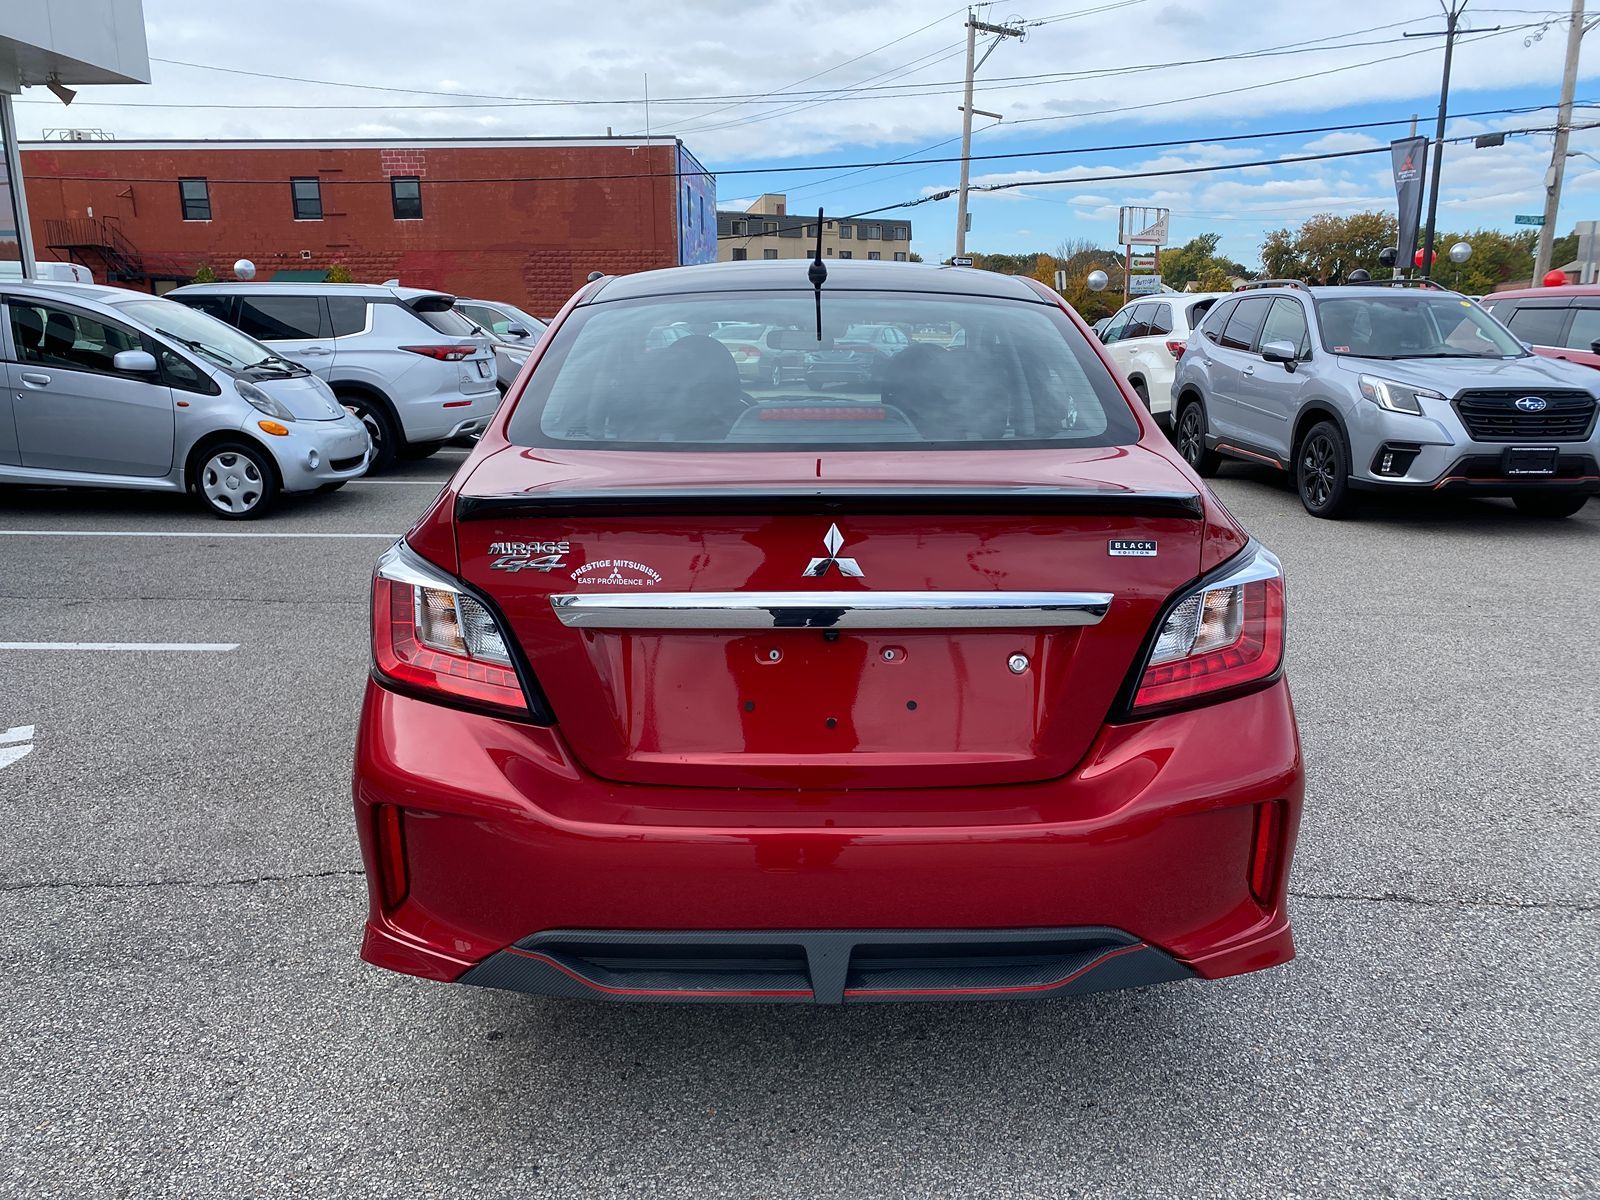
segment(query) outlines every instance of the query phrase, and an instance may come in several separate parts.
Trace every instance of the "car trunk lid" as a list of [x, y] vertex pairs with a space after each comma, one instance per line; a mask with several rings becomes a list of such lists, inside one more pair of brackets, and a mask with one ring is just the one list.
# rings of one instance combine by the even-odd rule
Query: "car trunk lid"
[[674, 454], [671, 485], [642, 484], [638, 468], [662, 463], [658, 453], [504, 450], [482, 462], [457, 499], [457, 547], [462, 577], [494, 599], [524, 652], [576, 757], [593, 773], [622, 782], [730, 787], [919, 787], [998, 784], [1059, 776], [1074, 767], [1102, 725], [1166, 597], [1197, 573], [1205, 521], [1192, 483], [1165, 458], [1136, 446], [1076, 450], [902, 455], [776, 453], [731, 470], [728, 455]]

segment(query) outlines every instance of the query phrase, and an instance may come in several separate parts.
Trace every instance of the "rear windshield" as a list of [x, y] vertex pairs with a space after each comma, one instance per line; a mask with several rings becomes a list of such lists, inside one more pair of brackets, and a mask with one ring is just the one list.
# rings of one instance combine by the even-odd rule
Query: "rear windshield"
[[452, 308], [421, 310], [412, 307], [412, 312], [439, 334], [447, 336], [469, 336], [479, 332], [478, 327]]
[[1521, 345], [1499, 322], [1472, 303], [1452, 293], [1425, 295], [1318, 297], [1315, 302], [1324, 349], [1333, 354], [1368, 358], [1401, 359], [1449, 357], [1486, 358], [1521, 357], [1526, 353]]
[[823, 338], [818, 342], [813, 294], [747, 292], [675, 296], [605, 303], [579, 309], [562, 326], [508, 422], [508, 437], [516, 444], [654, 449], [812, 450], [831, 447], [929, 449], [1128, 445], [1139, 438], [1138, 422], [1103, 364], [1063, 313], [1049, 305], [942, 294], [825, 291], [822, 298]]

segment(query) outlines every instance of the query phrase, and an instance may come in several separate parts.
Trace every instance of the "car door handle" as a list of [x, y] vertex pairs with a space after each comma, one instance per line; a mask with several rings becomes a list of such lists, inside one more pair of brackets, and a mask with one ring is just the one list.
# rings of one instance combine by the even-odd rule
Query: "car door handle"
[[21, 378], [24, 383], [31, 386], [40, 387], [48, 386], [51, 381], [51, 375], [41, 372], [26, 371], [21, 373]]
[[330, 355], [334, 352], [329, 348], [321, 347], [308, 347], [299, 351], [300, 354], [308, 356], [325, 356]]
[[1255, 372], [1254, 365], [1243, 367], [1242, 374], [1249, 376], [1253, 376]]

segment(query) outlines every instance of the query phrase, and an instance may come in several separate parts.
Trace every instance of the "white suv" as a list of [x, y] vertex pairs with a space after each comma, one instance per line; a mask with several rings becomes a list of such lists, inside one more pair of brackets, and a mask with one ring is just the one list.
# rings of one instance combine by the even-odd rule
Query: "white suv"
[[342, 405], [366, 425], [374, 447], [372, 469], [387, 467], [396, 457], [424, 458], [453, 438], [482, 431], [499, 403], [495, 360], [487, 337], [453, 308], [455, 297], [435, 291], [377, 285], [298, 283], [231, 283], [190, 285], [168, 293], [168, 297], [223, 320], [325, 379]]
[[1189, 336], [1213, 304], [1232, 293], [1167, 293], [1133, 299], [1113, 316], [1100, 335], [1111, 356], [1145, 404], [1164, 427], [1170, 425], [1172, 408], [1171, 387], [1177, 364]]

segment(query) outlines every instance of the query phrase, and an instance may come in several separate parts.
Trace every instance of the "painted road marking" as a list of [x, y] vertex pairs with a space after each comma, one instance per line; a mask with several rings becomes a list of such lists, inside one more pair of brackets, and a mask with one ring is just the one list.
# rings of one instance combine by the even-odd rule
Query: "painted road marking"
[[0, 769], [10, 766], [30, 754], [34, 748], [32, 741], [34, 734], [34, 725], [14, 727], [0, 733]]
[[46, 529], [36, 530], [0, 529], [0, 537], [57, 537], [174, 538], [220, 538], [243, 539], [297, 538], [314, 539], [361, 539], [395, 541], [401, 535], [394, 533], [295, 532], [229, 532], [94, 530], [60, 530]]
[[174, 652], [229, 652], [238, 648], [239, 643], [149, 643], [127, 642], [0, 642], [0, 651], [103, 651]]

